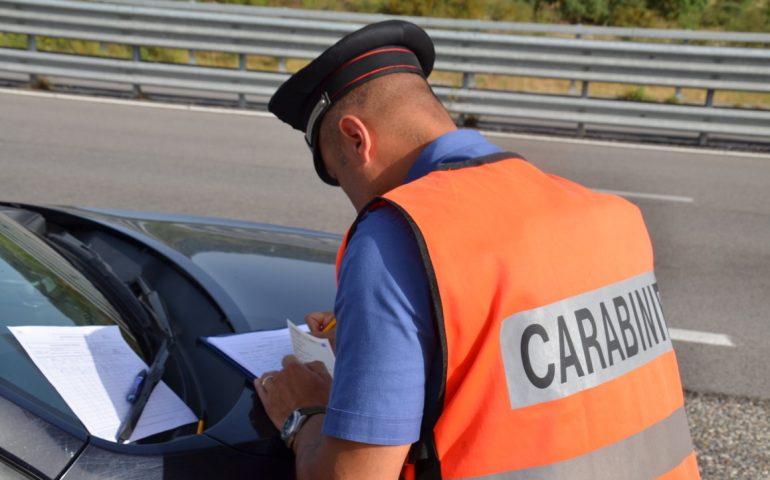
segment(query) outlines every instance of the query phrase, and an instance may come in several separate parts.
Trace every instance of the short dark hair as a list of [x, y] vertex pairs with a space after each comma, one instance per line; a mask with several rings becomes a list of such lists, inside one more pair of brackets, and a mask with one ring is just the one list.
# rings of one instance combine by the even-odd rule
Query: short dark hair
[[[407, 108], [418, 108], [424, 111], [435, 111], [436, 115], [449, 115], [423, 76], [410, 73], [396, 73], [372, 80], [347, 93], [333, 104], [322, 120], [319, 130], [319, 142], [330, 142], [335, 149], [339, 147], [339, 134], [335, 128], [341, 118], [347, 114], [354, 114], [363, 115], [367, 112], [374, 111], [380, 116], [386, 117], [400, 112]], [[412, 130], [403, 134], [415, 134]], [[398, 129], [399, 123], [395, 123], [394, 128]]]

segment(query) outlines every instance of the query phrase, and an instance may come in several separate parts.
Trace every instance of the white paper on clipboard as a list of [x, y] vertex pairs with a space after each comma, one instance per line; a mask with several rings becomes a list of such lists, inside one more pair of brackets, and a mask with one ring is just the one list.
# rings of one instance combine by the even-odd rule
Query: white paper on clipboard
[[287, 319], [287, 325], [290, 331], [293, 350], [295, 355], [300, 362], [306, 363], [316, 361], [322, 362], [326, 367], [329, 373], [333, 376], [335, 357], [328, 339], [316, 338], [309, 333], [300, 329], [297, 325]]

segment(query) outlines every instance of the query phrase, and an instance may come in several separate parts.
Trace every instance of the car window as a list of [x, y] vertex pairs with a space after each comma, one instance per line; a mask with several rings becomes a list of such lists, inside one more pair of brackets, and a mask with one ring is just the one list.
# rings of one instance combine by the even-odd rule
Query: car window
[[7, 328], [11, 326], [32, 325], [58, 326], [115, 325], [116, 314], [108, 302], [94, 286], [44, 242], [6, 216], [0, 213], [0, 382], [47, 405], [58, 412], [69, 416], [73, 415], [61, 398], [43, 376]]

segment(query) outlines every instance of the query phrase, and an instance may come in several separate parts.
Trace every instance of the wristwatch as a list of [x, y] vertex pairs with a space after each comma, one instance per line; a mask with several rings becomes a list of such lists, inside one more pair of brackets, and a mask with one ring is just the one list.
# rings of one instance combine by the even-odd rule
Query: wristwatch
[[306, 420], [310, 417], [317, 414], [321, 414], [326, 412], [326, 406], [315, 406], [313, 407], [305, 407], [293, 410], [286, 419], [281, 430], [281, 438], [288, 447], [292, 448], [294, 439], [297, 433]]

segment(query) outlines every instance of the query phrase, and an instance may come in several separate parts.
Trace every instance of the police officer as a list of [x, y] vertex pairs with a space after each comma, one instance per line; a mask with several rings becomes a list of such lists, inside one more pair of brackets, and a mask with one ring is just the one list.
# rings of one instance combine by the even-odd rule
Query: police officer
[[348, 35], [282, 84], [268, 106], [277, 117], [304, 133], [320, 179], [341, 187], [359, 213], [338, 254], [338, 292], [333, 312], [308, 314], [307, 321], [317, 335], [334, 320], [337, 358], [333, 380], [320, 363], [301, 364], [292, 356], [285, 358], [283, 371], [265, 373], [254, 386], [269, 416], [296, 455], [297, 475], [301, 478], [519, 478], [699, 478], [683, 405], [681, 386], [653, 272], [651, 245], [638, 208], [615, 196], [595, 193], [581, 186], [538, 170], [514, 153], [503, 152], [474, 131], [458, 130], [426, 82], [434, 61], [433, 43], [424, 31], [411, 23], [395, 20], [372, 24]]

